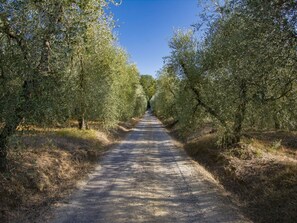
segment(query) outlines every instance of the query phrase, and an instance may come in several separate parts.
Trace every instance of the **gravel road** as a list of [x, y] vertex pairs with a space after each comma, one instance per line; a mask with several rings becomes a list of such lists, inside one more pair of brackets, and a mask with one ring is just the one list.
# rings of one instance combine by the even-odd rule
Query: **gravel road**
[[83, 222], [87, 223], [150, 222], [167, 223], [200, 222], [204, 223], [211, 222], [250, 222], [241, 215], [238, 210], [223, 194], [223, 190], [213, 182], [204, 169], [188, 157], [182, 149], [178, 148], [156, 117], [148, 113], [144, 117], [122, 142], [107, 153], [103, 158], [88, 182], [72, 195], [70, 199], [59, 204], [54, 213], [46, 222], [59, 223], [79, 223]]

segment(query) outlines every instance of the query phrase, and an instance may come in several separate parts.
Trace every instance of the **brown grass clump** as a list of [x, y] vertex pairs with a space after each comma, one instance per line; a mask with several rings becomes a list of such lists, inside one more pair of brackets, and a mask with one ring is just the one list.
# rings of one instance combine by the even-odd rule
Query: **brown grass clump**
[[294, 153], [297, 149], [294, 147], [289, 147], [290, 143], [295, 142], [297, 137], [291, 134], [285, 135], [285, 133], [280, 134], [282, 138], [280, 142], [279, 134], [269, 134], [269, 139], [265, 132], [262, 136], [259, 132], [256, 138], [250, 137], [243, 140], [239, 145], [226, 149], [219, 148], [216, 144], [217, 139], [215, 134], [207, 134], [193, 139], [186, 143], [185, 148], [189, 155], [203, 165], [223, 184], [225, 188], [233, 193], [239, 200], [243, 209], [254, 222], [297, 222], [297, 158]]
[[256, 132], [252, 132], [247, 134], [247, 137], [252, 138], [253, 138], [253, 142], [258, 141], [260, 145], [264, 145], [265, 149], [267, 149], [274, 153], [281, 154], [286, 154], [286, 155], [294, 158], [297, 159], [297, 133], [295, 132], [279, 131], [269, 131], [267, 132], [261, 132], [263, 133]]
[[125, 135], [132, 130], [134, 126], [138, 123], [140, 119], [138, 118], [133, 118], [128, 122], [120, 122], [116, 127], [111, 130], [110, 131], [111, 138], [114, 140], [117, 140], [123, 138], [124, 134]]
[[[139, 120], [133, 119], [127, 123], [120, 123], [118, 127], [110, 133], [99, 131], [101, 124], [97, 122], [89, 123], [98, 130], [79, 130], [75, 128], [50, 128], [46, 129], [34, 126], [21, 126], [18, 134], [11, 139], [9, 153], [9, 171], [3, 174], [0, 173], [0, 222], [32, 222], [56, 201], [63, 198], [71, 193], [79, 180], [83, 179], [96, 165], [100, 156], [114, 143], [114, 138], [118, 139], [124, 136]], [[120, 127], [125, 128], [123, 132]], [[73, 126], [78, 123], [72, 123]]]
[[14, 138], [11, 144], [11, 148], [9, 154], [9, 172], [0, 175], [0, 195], [1, 199], [0, 206], [0, 222], [9, 222], [18, 219], [30, 218], [34, 219], [34, 215], [47, 205], [53, 201], [61, 198], [69, 193], [75, 186], [76, 182], [88, 173], [94, 166], [97, 162], [98, 158], [110, 143], [108, 139], [104, 133], [91, 130], [81, 131], [74, 129], [53, 129], [41, 132], [39, 131], [32, 131], [26, 132]]

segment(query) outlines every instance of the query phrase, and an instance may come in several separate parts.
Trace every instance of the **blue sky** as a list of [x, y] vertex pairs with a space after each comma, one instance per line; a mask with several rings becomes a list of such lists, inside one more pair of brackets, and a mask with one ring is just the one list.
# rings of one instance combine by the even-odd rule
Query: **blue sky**
[[122, 4], [119, 6], [112, 6], [111, 10], [114, 15], [114, 19], [117, 20], [117, 28], [114, 30], [118, 37], [120, 44], [128, 53], [131, 57], [131, 61], [137, 64], [137, 66], [141, 74], [149, 74], [155, 76], [157, 71], [163, 66], [163, 57], [169, 55], [170, 51], [168, 47], [168, 42], [176, 29], [181, 28], [185, 29], [189, 28], [199, 20], [199, 16], [200, 10], [198, 6], [198, 0], [122, 0]]

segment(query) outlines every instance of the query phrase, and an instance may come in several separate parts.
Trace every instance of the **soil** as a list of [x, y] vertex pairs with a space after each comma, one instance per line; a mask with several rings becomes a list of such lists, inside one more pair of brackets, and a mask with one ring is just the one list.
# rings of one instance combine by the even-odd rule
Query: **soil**
[[191, 160], [182, 149], [178, 147], [162, 125], [155, 117], [147, 113], [135, 128], [129, 133], [125, 139], [103, 156], [96, 169], [82, 187], [67, 199], [57, 203], [55, 208], [41, 218], [37, 222], [50, 222], [54, 223], [63, 222], [160, 222], [250, 222], [240, 212], [237, 207], [229, 198], [223, 189], [204, 168]]
[[[121, 123], [112, 132], [108, 133], [98, 130], [91, 130], [81, 131], [74, 128], [45, 129], [36, 127], [26, 127], [11, 139], [9, 154], [9, 171], [0, 174], [0, 222], [34, 222], [36, 218], [45, 212], [56, 202], [69, 196], [78, 187], [79, 183], [85, 180], [90, 172], [96, 167], [99, 158], [130, 131], [133, 126], [137, 123], [137, 119], [133, 119], [128, 123]], [[98, 123], [91, 123], [94, 125]]]

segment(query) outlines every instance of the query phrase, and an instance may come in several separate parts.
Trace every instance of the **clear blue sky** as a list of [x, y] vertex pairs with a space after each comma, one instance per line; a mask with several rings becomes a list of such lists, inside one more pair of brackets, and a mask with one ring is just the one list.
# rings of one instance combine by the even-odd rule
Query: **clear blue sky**
[[125, 49], [131, 57], [131, 61], [136, 63], [141, 74], [149, 74], [155, 76], [157, 71], [162, 67], [163, 63], [162, 57], [168, 56], [170, 51], [168, 47], [168, 42], [172, 36], [175, 29], [182, 28], [189, 28], [199, 20], [199, 14], [201, 10], [198, 6], [198, 0], [122, 0], [122, 4], [116, 7], [112, 5], [111, 10], [117, 23], [118, 28], [114, 29], [117, 35], [121, 46]]

